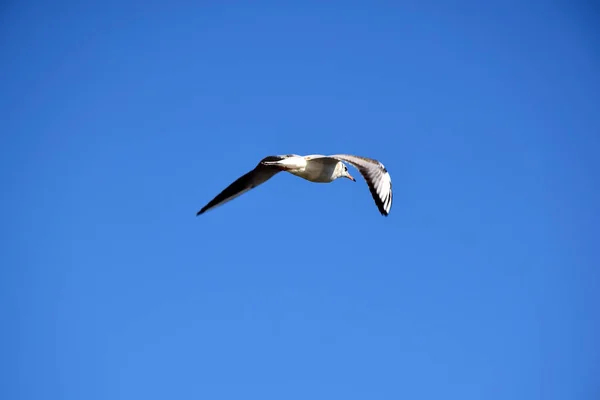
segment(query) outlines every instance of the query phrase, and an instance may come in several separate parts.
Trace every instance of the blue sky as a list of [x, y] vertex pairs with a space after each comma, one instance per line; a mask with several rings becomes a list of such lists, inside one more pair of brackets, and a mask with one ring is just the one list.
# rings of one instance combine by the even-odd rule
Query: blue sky
[[[599, 230], [600, 54], [597, 7], [580, 3], [474, 2], [293, 2], [145, 4], [9, 2], [1, 7], [0, 130], [2, 201], [0, 290], [2, 399], [332, 399], [591, 399], [600, 392], [598, 236]], [[376, 158], [385, 164], [393, 179], [394, 201], [389, 218], [381, 217], [362, 178], [319, 186], [285, 174], [225, 205], [196, 218], [196, 210], [267, 154], [351, 153]]]

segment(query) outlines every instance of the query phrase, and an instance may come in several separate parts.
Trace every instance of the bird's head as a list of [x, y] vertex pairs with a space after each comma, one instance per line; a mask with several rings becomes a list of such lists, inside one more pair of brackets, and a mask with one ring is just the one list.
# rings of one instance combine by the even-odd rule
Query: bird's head
[[343, 162], [339, 161], [336, 167], [337, 173], [337, 177], [344, 177], [349, 179], [355, 182], [356, 181], [354, 177], [353, 177], [349, 174], [347, 166], [343, 163]]

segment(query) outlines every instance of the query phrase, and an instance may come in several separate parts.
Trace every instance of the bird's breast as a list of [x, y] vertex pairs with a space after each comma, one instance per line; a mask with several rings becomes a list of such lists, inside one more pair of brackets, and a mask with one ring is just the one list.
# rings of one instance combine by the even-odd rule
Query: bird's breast
[[321, 183], [327, 183], [333, 180], [332, 176], [335, 168], [328, 165], [325, 165], [320, 163], [308, 162], [304, 168], [298, 169], [294, 171], [288, 171], [293, 174], [300, 177], [312, 182]]

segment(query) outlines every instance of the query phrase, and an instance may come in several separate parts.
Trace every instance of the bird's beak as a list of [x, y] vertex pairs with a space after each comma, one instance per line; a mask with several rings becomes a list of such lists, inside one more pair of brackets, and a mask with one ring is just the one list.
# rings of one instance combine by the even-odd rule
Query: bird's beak
[[347, 174], [346, 177], [351, 180], [355, 182], [356, 182], [355, 178], [353, 177], [349, 174]]

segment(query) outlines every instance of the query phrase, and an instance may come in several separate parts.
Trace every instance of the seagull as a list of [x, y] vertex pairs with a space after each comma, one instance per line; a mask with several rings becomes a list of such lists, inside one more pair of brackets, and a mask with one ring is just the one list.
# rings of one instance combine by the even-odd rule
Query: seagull
[[389, 214], [392, 203], [392, 187], [391, 178], [387, 170], [382, 163], [374, 159], [359, 156], [342, 154], [325, 156], [326, 155], [314, 155], [302, 156], [294, 154], [269, 156], [262, 159], [255, 168], [233, 182], [200, 210], [196, 213], [196, 217], [211, 209], [218, 207], [234, 199], [248, 191], [264, 183], [278, 173], [282, 171], [288, 172], [311, 182], [320, 183], [329, 183], [339, 178], [347, 178], [355, 182], [355, 178], [351, 176], [344, 162], [348, 163], [356, 168], [365, 179], [379, 212], [385, 217]]

